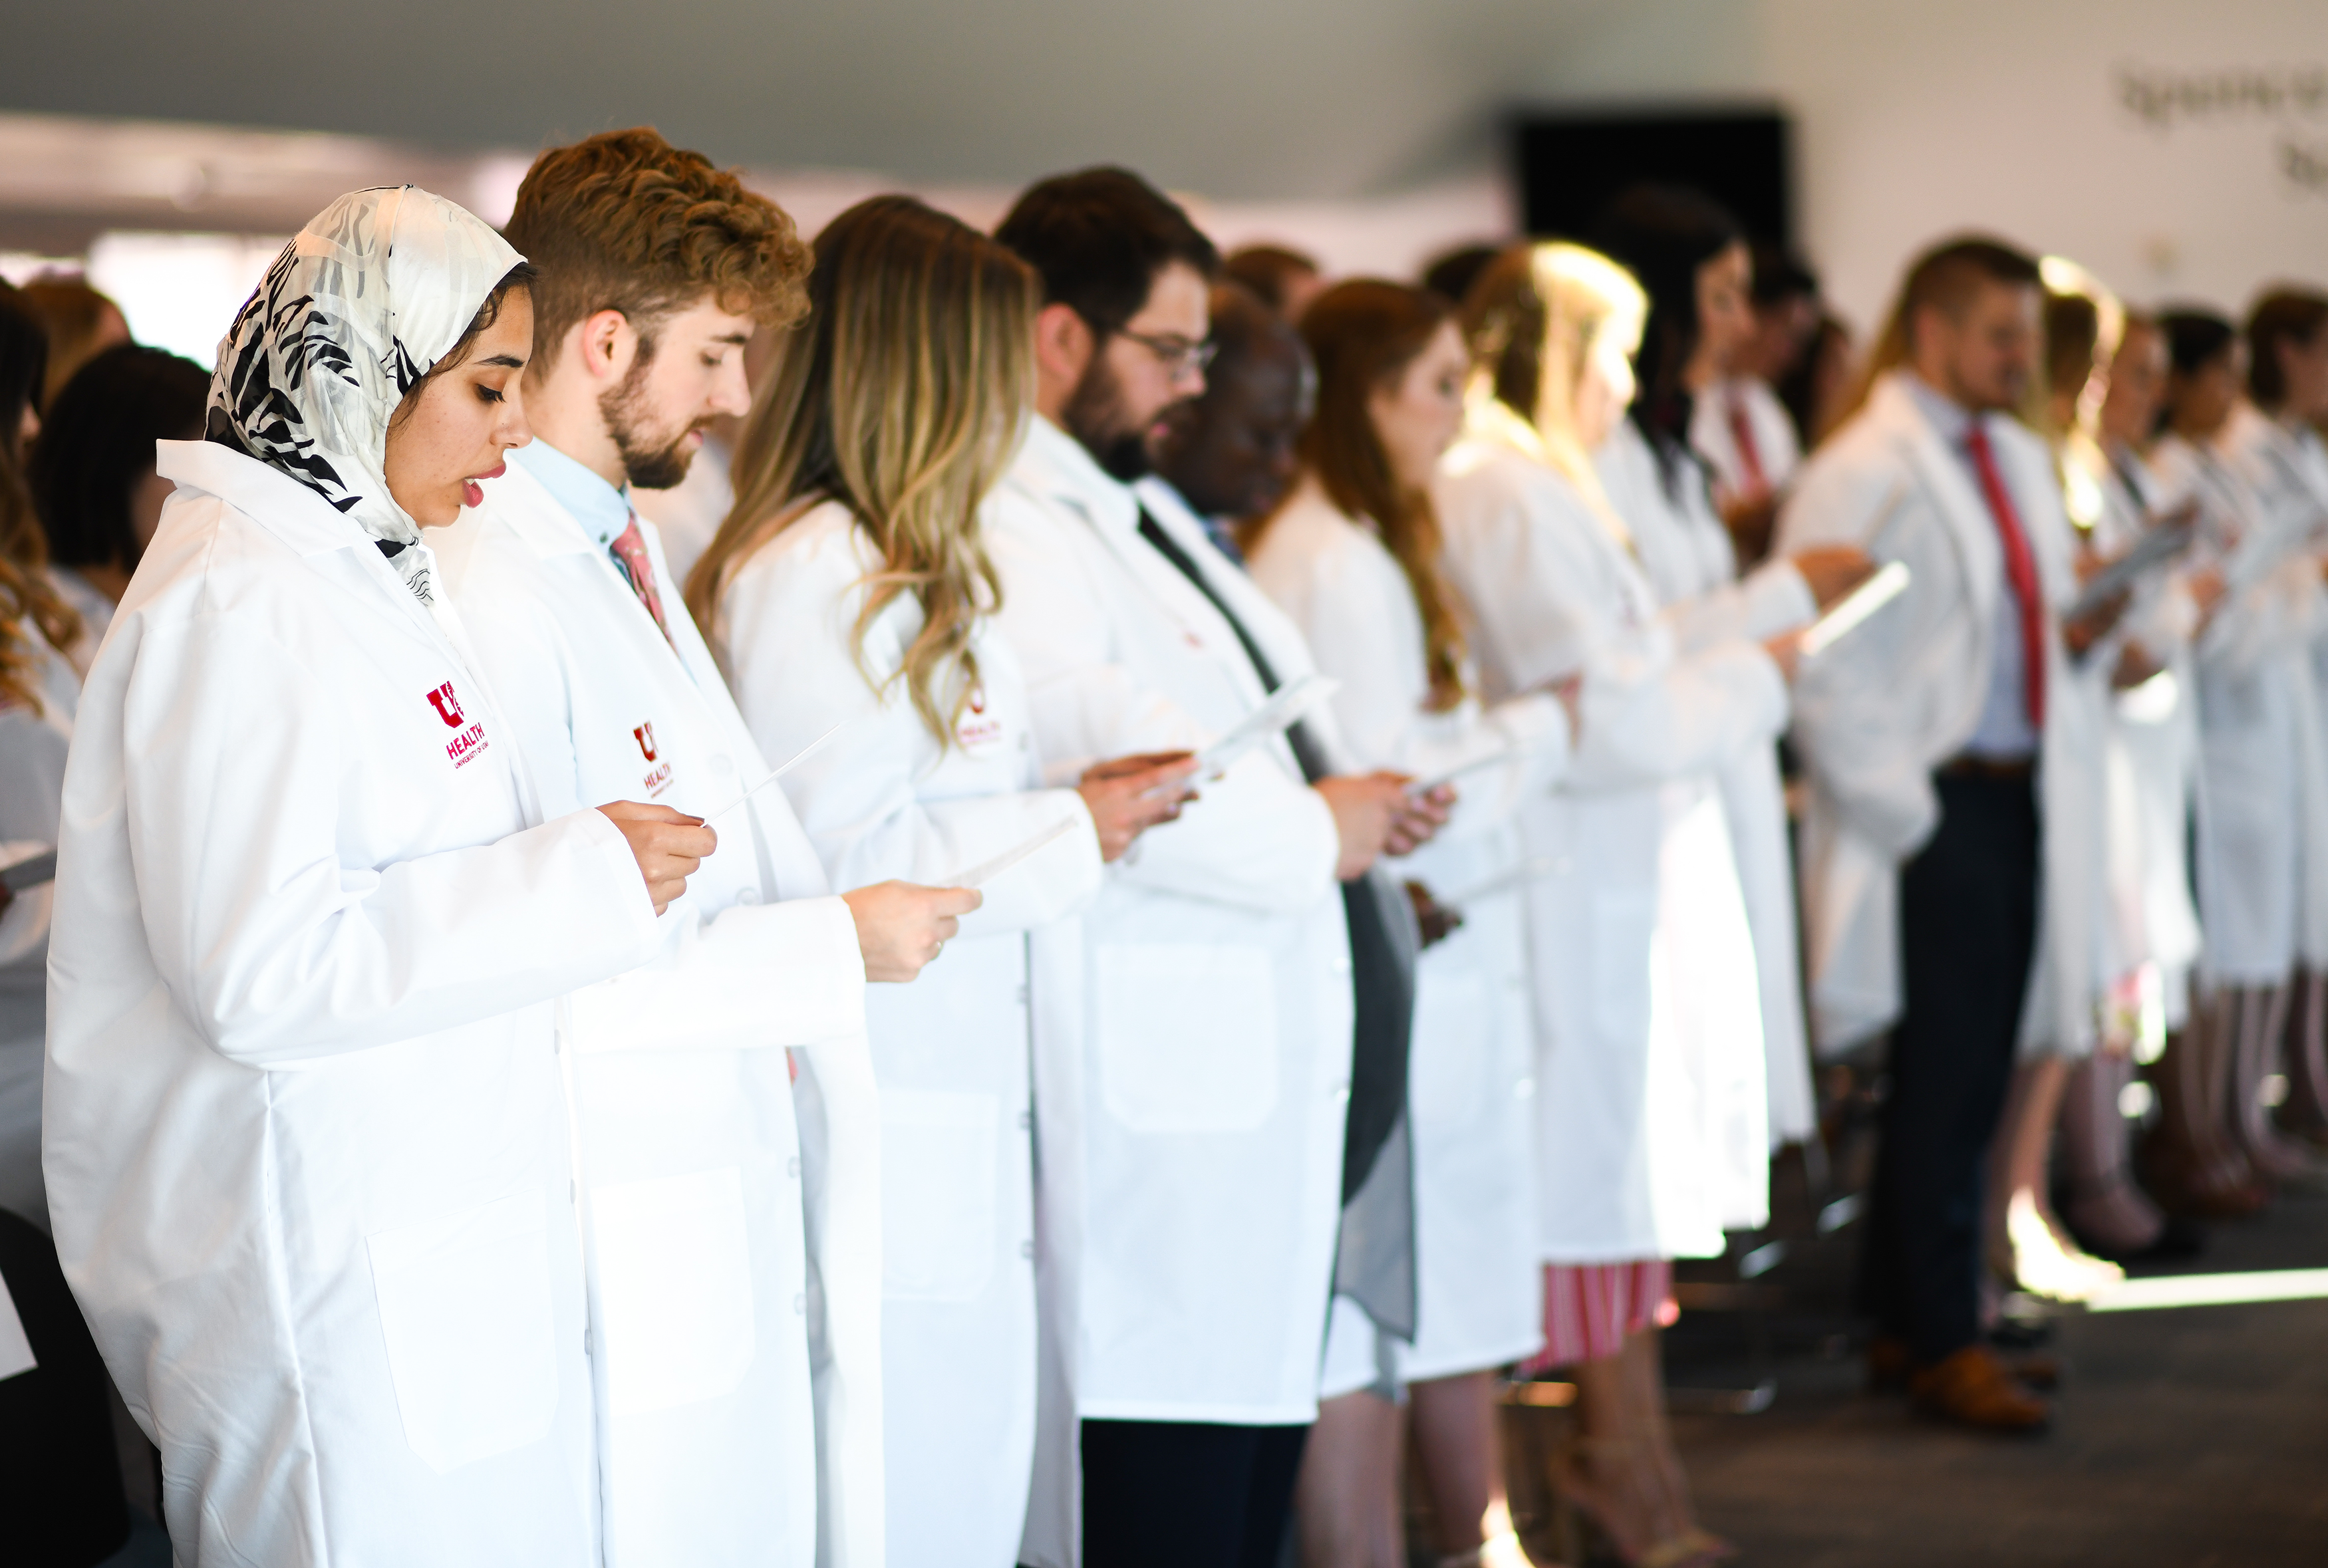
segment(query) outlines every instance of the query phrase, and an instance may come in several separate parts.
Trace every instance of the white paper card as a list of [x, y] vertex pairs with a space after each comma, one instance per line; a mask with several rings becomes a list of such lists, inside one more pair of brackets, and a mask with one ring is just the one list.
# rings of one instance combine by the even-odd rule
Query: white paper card
[[1803, 658], [1814, 657], [1862, 624], [1878, 610], [1905, 591], [1910, 581], [1910, 570], [1903, 563], [1896, 561], [1887, 563], [1818, 619], [1804, 633], [1799, 648]]
[[37, 1363], [17, 1310], [4, 1281], [0, 1281], [0, 1381], [35, 1369]]
[[734, 810], [766, 786], [787, 774], [802, 762], [822, 747], [848, 721], [844, 719], [838, 722], [760, 780], [747, 788], [733, 800], [707, 815], [703, 820], [708, 822]]
[[1467, 887], [1454, 893], [1437, 897], [1440, 903], [1451, 906], [1459, 906], [1481, 897], [1523, 885], [1556, 872], [1562, 864], [1557, 857], [1544, 856], [1531, 859], [1517, 867]]
[[1473, 773], [1514, 760], [1524, 754], [1518, 747], [1505, 747], [1452, 766], [1411, 783], [1406, 787], [1406, 793], [1412, 795], [1422, 794]]
[[987, 860], [966, 869], [935, 886], [960, 887], [978, 887], [1058, 839], [1078, 825], [1079, 818], [1069, 816], [1061, 819], [1026, 841]]
[[1287, 728], [1339, 688], [1337, 681], [1313, 672], [1281, 687], [1269, 699], [1226, 732], [1197, 753], [1198, 775], [1214, 778], [1253, 746]]

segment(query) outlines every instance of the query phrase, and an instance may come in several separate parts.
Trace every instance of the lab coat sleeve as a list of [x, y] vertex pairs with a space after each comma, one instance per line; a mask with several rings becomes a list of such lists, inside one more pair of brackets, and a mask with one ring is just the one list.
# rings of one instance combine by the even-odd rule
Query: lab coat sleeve
[[1773, 741], [1788, 719], [1788, 692], [1778, 667], [1759, 645], [1732, 641], [1655, 668], [1628, 654], [1604, 654], [1589, 667], [1582, 691], [1582, 738], [1570, 782], [1576, 789], [1629, 788], [1657, 781], [1715, 771], [1754, 745]]
[[[180, 1008], [223, 1056], [256, 1066], [283, 1066], [375, 1047], [515, 1009], [628, 968], [652, 953], [656, 919], [625, 839], [599, 812], [582, 810], [493, 842], [374, 867], [342, 863], [336, 826], [344, 813], [395, 809], [398, 778], [349, 776], [339, 734], [369, 716], [351, 713], [291, 649], [215, 615], [146, 639], [127, 676], [124, 717], [128, 763], [121, 799], [144, 928], [157, 968]], [[450, 765], [434, 746], [415, 751], [414, 768]]]
[[662, 923], [671, 929], [654, 961], [578, 992], [569, 1028], [579, 1050], [793, 1047], [849, 1038], [863, 1032], [865, 974], [853, 915], [840, 897], [817, 897], [731, 907], [707, 920], [674, 908]]
[[[1901, 645], [1910, 617], [1896, 611], [1853, 632], [1848, 647], [1807, 662], [1797, 677], [1794, 730], [1807, 766], [1853, 828], [1894, 860], [1904, 859], [1927, 840], [1938, 822], [1938, 803], [1930, 780], [1927, 750], [1892, 680], [1910, 651]], [[1897, 469], [1850, 459], [1815, 455], [1780, 514], [1777, 549], [1787, 553], [1818, 543], [1868, 544], [1870, 530], [1882, 530], [1888, 508], [1897, 505]]]
[[[853, 1034], [863, 1028], [863, 973], [853, 919], [846, 905], [830, 897], [731, 906], [707, 915], [691, 896], [667, 912], [655, 957], [640, 970], [587, 990], [587, 1005], [573, 1009], [572, 1033], [579, 1049], [786, 1047]], [[486, 599], [465, 622], [494, 683], [502, 722], [513, 728], [549, 817], [605, 803], [584, 787], [574, 740], [574, 671], [586, 666], [569, 645], [567, 630], [540, 599], [526, 546], [474, 517], [465, 571], [455, 580], [455, 592], [465, 599]], [[714, 826], [728, 840], [756, 831], [748, 812], [737, 812]]]
[[[1026, 675], [1038, 753], [1047, 777], [1073, 779], [1094, 761], [1134, 753], [1200, 747], [1209, 736], [1167, 692], [1143, 680], [1118, 643], [1100, 589], [1073, 540], [1057, 537], [1060, 521], [990, 511], [988, 546], [1006, 587], [998, 625], [1017, 652]], [[1147, 831], [1110, 874], [1150, 889], [1272, 914], [1304, 913], [1331, 891], [1339, 858], [1338, 834], [1325, 799], [1301, 781], [1281, 742], [1249, 751], [1217, 779], [1206, 781], [1178, 819]]]
[[1801, 574], [1789, 560], [1775, 559], [1763, 563], [1741, 579], [1667, 606], [1663, 616], [1683, 652], [1695, 652], [1724, 641], [1762, 642], [1809, 623], [1816, 615], [1816, 603]]
[[837, 889], [847, 891], [893, 879], [935, 887], [1067, 820], [1070, 830], [982, 887], [985, 902], [962, 923], [966, 936], [1029, 929], [1075, 912], [1098, 890], [1102, 871], [1096, 831], [1080, 795], [1072, 789], [1031, 789], [948, 799], [923, 799], [915, 784], [939, 762], [940, 747], [899, 679], [878, 691], [868, 671], [896, 672], [906, 652], [898, 626], [910, 613], [907, 601], [894, 601], [867, 631], [861, 663], [855, 646], [865, 568], [845, 533], [834, 532], [812, 546], [781, 539], [731, 582], [722, 609], [729, 665], [747, 726], [770, 757], [788, 756], [838, 725], [839, 732], [781, 781], [787, 799]]

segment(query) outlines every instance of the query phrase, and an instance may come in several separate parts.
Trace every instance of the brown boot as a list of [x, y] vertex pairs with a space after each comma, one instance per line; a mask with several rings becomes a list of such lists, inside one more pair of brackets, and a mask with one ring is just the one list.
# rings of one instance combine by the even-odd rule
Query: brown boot
[[1937, 1365], [1919, 1370], [1910, 1379], [1910, 1389], [1919, 1409], [1929, 1416], [1982, 1430], [2014, 1433], [2041, 1433], [2051, 1422], [2051, 1407], [2016, 1381], [2001, 1360], [1985, 1346], [1971, 1345], [1952, 1354]]

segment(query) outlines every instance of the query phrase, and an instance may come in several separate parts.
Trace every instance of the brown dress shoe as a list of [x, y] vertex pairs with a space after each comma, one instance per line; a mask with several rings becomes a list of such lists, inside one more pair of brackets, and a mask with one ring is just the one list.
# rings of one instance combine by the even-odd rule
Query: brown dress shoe
[[1918, 1371], [1910, 1378], [1910, 1390], [1919, 1409], [1929, 1416], [1982, 1430], [2002, 1432], [2035, 1433], [2048, 1429], [2052, 1416], [2050, 1405], [2021, 1385], [1995, 1354], [1985, 1346], [1972, 1345], [1955, 1352], [1938, 1364]]
[[[1867, 1350], [1867, 1386], [1872, 1393], [1895, 1393], [1907, 1391], [1916, 1369], [1911, 1348], [1906, 1338], [1880, 1335], [1870, 1341]], [[2060, 1359], [2047, 1355], [1996, 1357], [2009, 1375], [2030, 1390], [2050, 1392], [2059, 1388], [2063, 1376]]]

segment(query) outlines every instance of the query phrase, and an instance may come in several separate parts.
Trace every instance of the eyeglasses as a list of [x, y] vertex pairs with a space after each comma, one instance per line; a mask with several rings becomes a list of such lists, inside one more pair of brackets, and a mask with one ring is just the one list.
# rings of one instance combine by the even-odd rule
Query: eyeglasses
[[1212, 341], [1191, 342], [1176, 334], [1148, 334], [1118, 328], [1116, 334], [1134, 342], [1149, 351], [1175, 377], [1201, 373], [1213, 361], [1219, 346]]

